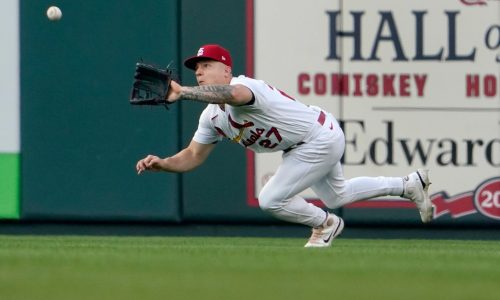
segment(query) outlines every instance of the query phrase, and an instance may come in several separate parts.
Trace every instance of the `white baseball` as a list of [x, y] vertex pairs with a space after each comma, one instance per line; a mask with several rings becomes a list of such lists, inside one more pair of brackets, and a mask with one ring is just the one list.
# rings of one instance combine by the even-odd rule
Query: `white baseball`
[[49, 20], [53, 21], [57, 21], [61, 19], [62, 17], [62, 13], [60, 9], [56, 6], [52, 6], [50, 7], [49, 7], [46, 13]]

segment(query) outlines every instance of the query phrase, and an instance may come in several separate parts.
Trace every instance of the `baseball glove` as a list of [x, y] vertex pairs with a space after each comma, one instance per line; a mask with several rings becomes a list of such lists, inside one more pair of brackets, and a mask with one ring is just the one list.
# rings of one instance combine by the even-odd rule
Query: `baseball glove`
[[168, 109], [168, 105], [172, 104], [166, 100], [172, 78], [172, 70], [167, 67], [166, 69], [161, 69], [157, 67], [140, 62], [137, 62], [135, 72], [133, 86], [130, 97], [130, 104], [135, 105], [152, 105], [150, 106], [163, 105]]

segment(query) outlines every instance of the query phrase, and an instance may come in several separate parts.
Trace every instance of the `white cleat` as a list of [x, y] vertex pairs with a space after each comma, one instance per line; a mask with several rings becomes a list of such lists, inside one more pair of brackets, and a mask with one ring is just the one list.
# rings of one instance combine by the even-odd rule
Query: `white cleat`
[[339, 235], [340, 235], [344, 227], [344, 221], [339, 217], [333, 214], [328, 214], [326, 221], [319, 227], [311, 229], [313, 232], [309, 240], [304, 247], [329, 247], [334, 239]]
[[429, 170], [418, 169], [416, 172], [414, 172], [403, 178], [404, 186], [404, 191], [402, 196], [406, 198], [415, 203], [418, 209], [423, 223], [429, 223], [433, 218], [435, 207], [432, 203], [428, 194], [428, 188], [431, 183], [429, 179]]

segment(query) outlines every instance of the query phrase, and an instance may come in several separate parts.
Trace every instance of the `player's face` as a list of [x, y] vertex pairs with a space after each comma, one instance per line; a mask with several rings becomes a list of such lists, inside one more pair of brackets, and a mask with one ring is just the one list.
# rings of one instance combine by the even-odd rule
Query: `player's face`
[[199, 85], [227, 84], [230, 83], [231, 77], [231, 68], [220, 62], [212, 60], [201, 60], [196, 64], [195, 71], [196, 78]]

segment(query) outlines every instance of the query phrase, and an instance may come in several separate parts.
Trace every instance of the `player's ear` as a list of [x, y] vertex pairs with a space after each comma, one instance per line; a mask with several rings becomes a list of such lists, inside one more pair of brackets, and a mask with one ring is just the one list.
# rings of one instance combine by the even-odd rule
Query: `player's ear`
[[228, 77], [232, 77], [232, 68], [228, 66], [225, 66], [225, 73]]

